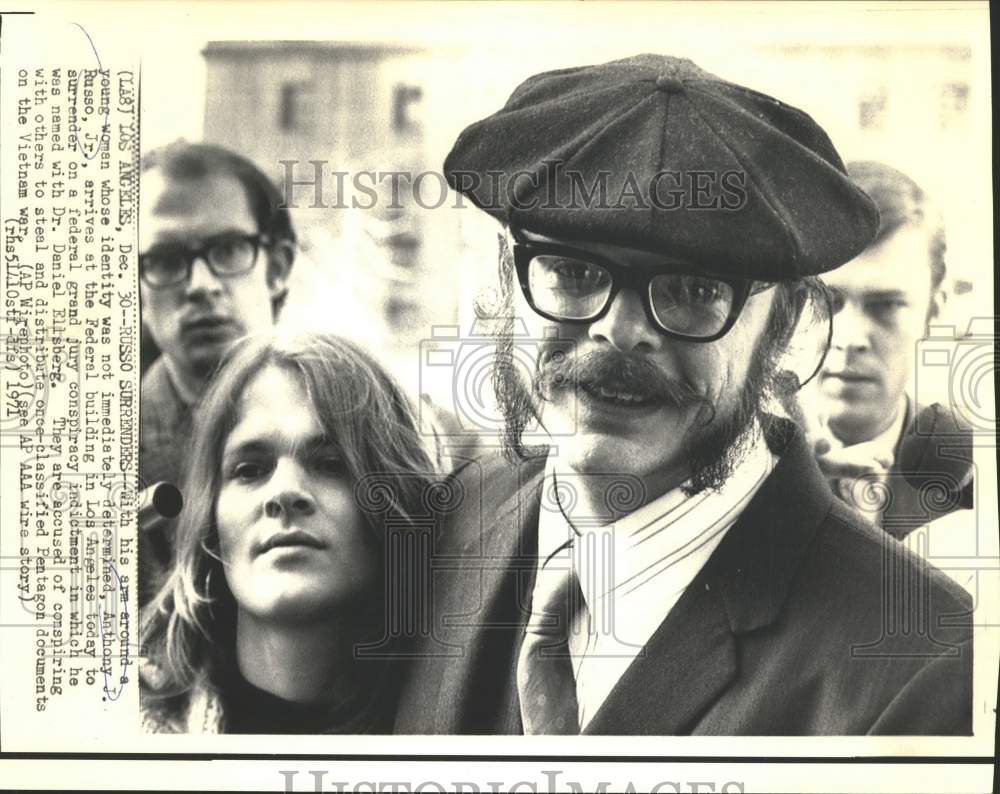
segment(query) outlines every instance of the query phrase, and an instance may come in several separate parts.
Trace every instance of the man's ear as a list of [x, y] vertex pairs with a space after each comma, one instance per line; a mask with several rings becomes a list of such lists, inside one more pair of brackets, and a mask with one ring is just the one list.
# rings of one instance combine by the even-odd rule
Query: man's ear
[[504, 233], [498, 233], [497, 237], [498, 245], [498, 277], [503, 278], [504, 274], [504, 268], [508, 257], [510, 257], [510, 248], [508, 244], [507, 235]]
[[928, 309], [927, 324], [934, 320], [938, 319], [947, 304], [948, 293], [943, 284], [932, 291]]
[[269, 289], [273, 298], [284, 293], [287, 289], [287, 281], [295, 256], [295, 245], [289, 240], [280, 240], [271, 245], [268, 254], [268, 265], [267, 280]]

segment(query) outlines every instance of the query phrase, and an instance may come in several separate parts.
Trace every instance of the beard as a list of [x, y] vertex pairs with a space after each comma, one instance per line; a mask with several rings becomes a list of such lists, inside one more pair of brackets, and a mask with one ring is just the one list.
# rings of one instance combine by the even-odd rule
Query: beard
[[513, 335], [504, 327], [498, 336], [493, 381], [496, 399], [504, 418], [502, 439], [505, 455], [512, 462], [545, 453], [546, 447], [526, 447], [521, 440], [525, 429], [531, 421], [540, 421], [542, 404], [552, 401], [567, 390], [597, 390], [603, 387], [640, 396], [644, 401], [688, 412], [695, 416], [683, 442], [690, 476], [681, 488], [690, 496], [708, 489], [718, 490], [742, 461], [754, 437], [757, 424], [767, 427], [765, 406], [772, 393], [779, 342], [765, 333], [754, 351], [746, 379], [731, 407], [721, 415], [711, 400], [688, 381], [669, 377], [645, 357], [617, 352], [593, 352], [572, 359], [555, 344], [540, 354], [530, 385], [515, 363]]

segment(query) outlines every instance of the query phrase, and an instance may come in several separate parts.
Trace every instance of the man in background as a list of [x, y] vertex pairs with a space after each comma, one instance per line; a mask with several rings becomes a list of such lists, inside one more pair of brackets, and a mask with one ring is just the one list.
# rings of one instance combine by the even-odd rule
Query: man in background
[[182, 471], [183, 453], [189, 439], [191, 409], [205, 388], [228, 346], [242, 335], [273, 327], [287, 294], [286, 283], [294, 259], [296, 238], [288, 211], [278, 190], [256, 166], [240, 155], [215, 145], [179, 142], [144, 156], [140, 206], [140, 282], [143, 323], [163, 355], [148, 368], [142, 380], [142, 417], [140, 431], [140, 475], [145, 485], [164, 480], [176, 483]]
[[[142, 323], [162, 355], [145, 370], [141, 384], [139, 472], [141, 488], [163, 481], [179, 484], [184, 468], [184, 454], [191, 441], [191, 413], [230, 344], [246, 334], [271, 328], [277, 319], [287, 294], [286, 284], [295, 256], [296, 235], [282, 196], [266, 175], [247, 159], [221, 146], [177, 142], [143, 157], [140, 199], [139, 264]], [[165, 525], [141, 534], [146, 543], [140, 601], [154, 589], [159, 578], [154, 559], [166, 566], [170, 556]]]
[[938, 316], [945, 302], [946, 244], [943, 224], [924, 191], [906, 174], [879, 162], [857, 162], [847, 165], [850, 176], [876, 203], [880, 213], [879, 229], [872, 245], [848, 264], [822, 276], [832, 293], [834, 321], [832, 345], [811, 397], [803, 408], [821, 467], [838, 495], [896, 537], [903, 537], [917, 527], [958, 508], [972, 506], [971, 434], [968, 427], [940, 403], [922, 407], [914, 400], [914, 368], [918, 342], [927, 335], [929, 323]]

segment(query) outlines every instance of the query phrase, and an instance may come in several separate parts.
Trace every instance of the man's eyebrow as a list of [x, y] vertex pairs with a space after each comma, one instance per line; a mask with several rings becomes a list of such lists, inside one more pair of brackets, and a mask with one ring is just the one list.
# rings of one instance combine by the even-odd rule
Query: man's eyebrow
[[900, 298], [907, 298], [907, 294], [905, 291], [897, 289], [882, 289], [878, 290], [864, 291], [864, 299], [877, 299]]
[[170, 233], [163, 239], [156, 240], [148, 247], [151, 249], [163, 246], [168, 247], [188, 247], [192, 244], [198, 244], [221, 237], [238, 236], [243, 237], [256, 235], [256, 233], [237, 227], [226, 227], [203, 234], [192, 234], [185, 232]]
[[235, 227], [226, 227], [201, 236], [201, 239], [211, 239], [216, 237], [236, 235], [237, 236], [252, 236], [256, 234], [256, 231], [249, 231], [245, 229], [233, 226]]

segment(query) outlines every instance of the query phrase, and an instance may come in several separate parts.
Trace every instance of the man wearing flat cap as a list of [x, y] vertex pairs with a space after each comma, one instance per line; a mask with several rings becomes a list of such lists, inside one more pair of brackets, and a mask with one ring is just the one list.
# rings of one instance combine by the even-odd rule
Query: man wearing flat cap
[[[719, 79], [685, 60], [647, 54], [615, 62], [536, 75], [517, 88], [502, 110], [464, 130], [444, 165], [450, 185], [502, 224], [495, 389], [505, 416], [505, 454], [472, 462], [457, 473], [453, 488], [462, 501], [444, 522], [431, 554], [428, 631], [409, 652], [414, 659], [400, 702], [397, 731], [409, 733], [646, 734], [970, 734], [972, 637], [965, 593], [835, 499], [798, 427], [770, 412], [799, 385], [780, 366], [806, 311], [821, 294], [815, 277], [856, 257], [876, 235], [879, 213], [852, 181], [824, 131], [807, 115], [770, 97]], [[550, 441], [543, 449], [526, 446], [523, 431], [537, 419]], [[516, 345], [535, 351], [535, 372], [518, 371]], [[919, 583], [919, 594], [893, 582]]]

